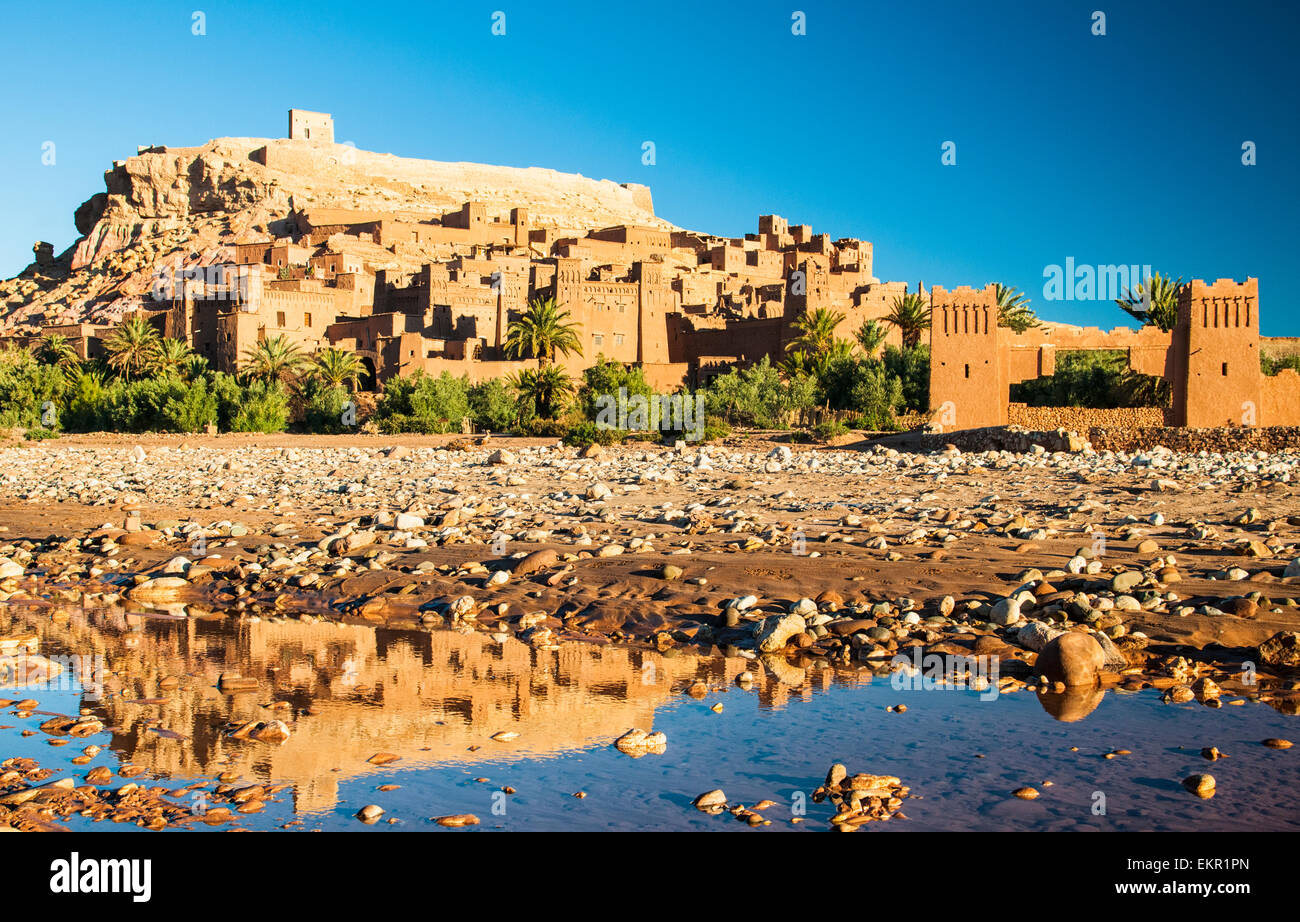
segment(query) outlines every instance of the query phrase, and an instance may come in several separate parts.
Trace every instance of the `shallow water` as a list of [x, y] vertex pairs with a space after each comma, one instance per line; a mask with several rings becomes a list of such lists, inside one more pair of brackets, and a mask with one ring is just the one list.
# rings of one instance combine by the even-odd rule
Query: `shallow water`
[[[105, 720], [105, 732], [55, 747], [44, 733], [21, 737], [47, 718], [0, 710], [0, 758], [26, 756], [78, 778], [95, 765], [145, 767], [136, 783], [157, 779], [169, 789], [234, 769], [246, 781], [290, 783], [260, 814], [239, 817], [234, 825], [260, 830], [299, 820], [293, 829], [439, 829], [431, 817], [473, 812], [488, 829], [650, 829], [750, 831], [729, 815], [704, 815], [689, 805], [695, 795], [721, 786], [731, 802], [775, 801], [759, 831], [824, 829], [835, 808], [810, 796], [834, 761], [854, 772], [897, 775], [912, 791], [900, 818], [863, 827], [871, 831], [944, 830], [1300, 830], [1300, 750], [1273, 750], [1259, 744], [1266, 737], [1295, 738], [1300, 719], [1256, 702], [1214, 710], [1198, 704], [1165, 705], [1155, 690], [1062, 701], [1023, 691], [994, 697], [971, 690], [907, 690], [865, 670], [763, 670], [742, 658], [572, 643], [548, 652], [474, 632], [378, 629], [369, 625], [127, 615], [121, 611], [6, 607], [0, 609], [0, 636], [32, 630], [41, 637], [41, 654], [104, 655], [106, 694], [94, 702], [67, 679], [50, 688], [0, 688], [0, 698], [37, 697], [40, 711], [75, 714], [85, 706]], [[222, 730], [231, 721], [283, 719], [293, 734], [282, 746], [229, 738]], [[611, 741], [633, 726], [667, 733], [667, 752], [635, 759], [614, 749]], [[1204, 801], [1182, 789], [1180, 778], [1209, 771], [1219, 782], [1216, 797]], [[223, 671], [259, 680], [258, 690], [226, 695], [215, 686]], [[367, 803], [386, 809], [380, 822], [366, 826], [353, 815]], [[86, 766], [69, 761], [91, 742], [104, 750]], [[72, 817], [70, 828], [133, 829]], [[1212, 744], [1229, 756], [1211, 764], [1198, 754]], [[746, 668], [760, 676], [748, 690], [733, 681]], [[1033, 802], [1010, 795], [1027, 784], [1042, 792]], [[699, 679], [711, 689], [701, 700], [684, 693]], [[379, 752], [401, 757], [383, 766], [366, 761]], [[1070, 723], [1053, 718], [1066, 713], [1090, 713]], [[490, 738], [502, 730], [519, 736], [501, 743]], [[177, 688], [159, 687], [169, 675], [180, 679]]]

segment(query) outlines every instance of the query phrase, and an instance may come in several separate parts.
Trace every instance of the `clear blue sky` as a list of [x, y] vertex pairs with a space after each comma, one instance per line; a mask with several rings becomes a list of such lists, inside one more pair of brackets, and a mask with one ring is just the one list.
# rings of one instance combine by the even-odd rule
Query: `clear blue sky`
[[[0, 64], [0, 276], [12, 276], [30, 261], [33, 240], [50, 240], [59, 252], [75, 241], [74, 208], [103, 187], [102, 172], [142, 144], [195, 145], [217, 136], [284, 136], [290, 106], [332, 112], [338, 140], [403, 156], [546, 167], [651, 186], [658, 214], [681, 226], [730, 236], [756, 230], [757, 214], [774, 212], [822, 231], [874, 241], [876, 274], [883, 279], [956, 285], [1002, 281], [1024, 289], [1047, 318], [1112, 326], [1126, 319], [1112, 304], [1043, 301], [1043, 267], [1066, 262], [1144, 264], [1182, 278], [1259, 277], [1264, 333], [1300, 336], [1295, 222], [1300, 214], [1299, 10], [1293, 2], [983, 0], [826, 3], [596, 2], [242, 3], [190, 0], [184, 2], [6, 4], [0, 16], [7, 42]], [[944, 141], [956, 142], [957, 166], [939, 163]], [[1257, 166], [1241, 165], [1243, 141], [1257, 144]], [[1093, 9], [1107, 14], [1105, 37], [1091, 34]], [[790, 33], [794, 9], [806, 13], [807, 35]], [[190, 32], [195, 8], [206, 13], [206, 36]], [[490, 34], [495, 10], [506, 12], [506, 35]], [[646, 139], [658, 147], [655, 166], [640, 163]], [[40, 162], [45, 141], [55, 141], [56, 166]]]

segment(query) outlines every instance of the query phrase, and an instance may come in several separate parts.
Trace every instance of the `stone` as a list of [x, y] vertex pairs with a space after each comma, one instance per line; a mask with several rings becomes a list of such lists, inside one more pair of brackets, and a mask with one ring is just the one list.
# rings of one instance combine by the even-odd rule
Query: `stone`
[[1022, 602], [1019, 597], [1003, 598], [993, 605], [989, 618], [990, 623], [1000, 626], [1010, 626], [1019, 622], [1022, 618], [1021, 611]]
[[515, 464], [517, 459], [514, 453], [506, 449], [502, 448], [491, 453], [487, 460], [487, 464], [505, 466]]
[[698, 796], [691, 802], [698, 810], [706, 811], [720, 809], [726, 806], [727, 801], [725, 793], [720, 789], [714, 789]]
[[767, 616], [759, 625], [755, 638], [759, 652], [771, 653], [783, 650], [789, 640], [806, 630], [806, 623], [804, 618], [796, 614], [778, 615]]
[[1090, 686], [1096, 684], [1105, 664], [1104, 652], [1096, 639], [1092, 635], [1076, 632], [1066, 632], [1052, 639], [1039, 654], [1035, 669], [1053, 682], [1062, 682], [1068, 687]]
[[1142, 571], [1129, 570], [1116, 574], [1111, 581], [1111, 590], [1116, 593], [1126, 593], [1140, 585], [1145, 579], [1145, 575]]
[[520, 559], [513, 567], [512, 575], [517, 578], [542, 570], [550, 568], [558, 563], [558, 554], [554, 549], [545, 548], [532, 552]]
[[25, 572], [24, 568], [10, 559], [0, 559], [0, 579], [14, 578], [23, 576]]
[[1212, 798], [1216, 791], [1216, 781], [1213, 775], [1200, 773], [1191, 775], [1183, 779], [1182, 785], [1189, 791], [1204, 799]]
[[1259, 654], [1262, 662], [1270, 666], [1284, 666], [1294, 668], [1300, 668], [1300, 632], [1294, 631], [1279, 631], [1261, 644], [1259, 648]]

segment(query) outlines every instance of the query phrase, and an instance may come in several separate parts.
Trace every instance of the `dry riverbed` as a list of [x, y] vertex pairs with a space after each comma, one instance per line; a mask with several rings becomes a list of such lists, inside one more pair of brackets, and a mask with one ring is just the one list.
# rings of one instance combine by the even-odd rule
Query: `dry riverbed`
[[[1299, 712], [1300, 526], [1295, 493], [1300, 454], [911, 453], [883, 449], [824, 449], [744, 439], [707, 447], [632, 445], [581, 452], [538, 439], [223, 437], [84, 437], [0, 447], [0, 602], [23, 613], [0, 639], [39, 667], [43, 624], [67, 621], [69, 609], [256, 623], [337, 624], [427, 633], [446, 629], [538, 656], [581, 644], [725, 661], [726, 684], [799, 687], [815, 674], [889, 676], [898, 656], [961, 662], [974, 689], [1034, 693], [1059, 721], [1084, 719], [1107, 689], [1157, 694], [1172, 706], [1193, 701], [1206, 708], [1263, 704], [1290, 716]], [[156, 828], [195, 820], [144, 786], [104, 803], [94, 783], [31, 792], [48, 778], [34, 761], [0, 767], [0, 812], [42, 802]], [[865, 774], [829, 777], [818, 796], [836, 804], [832, 825], [846, 829], [898, 815], [909, 783], [864, 764]], [[277, 746], [294, 733], [294, 721], [247, 710], [202, 731]], [[215, 779], [216, 817], [256, 811], [282, 788]], [[67, 739], [94, 732], [91, 714], [52, 716], [35, 731]], [[639, 730], [621, 749], [655, 751], [645, 715], [641, 723], [607, 727], [612, 739]], [[762, 826], [764, 812], [711, 794], [710, 809]], [[260, 682], [232, 664], [211, 678], [228, 695]], [[40, 712], [35, 704], [0, 690], [16, 715]], [[677, 690], [704, 697], [714, 685], [692, 679]], [[448, 813], [442, 826], [471, 825], [460, 813]]]

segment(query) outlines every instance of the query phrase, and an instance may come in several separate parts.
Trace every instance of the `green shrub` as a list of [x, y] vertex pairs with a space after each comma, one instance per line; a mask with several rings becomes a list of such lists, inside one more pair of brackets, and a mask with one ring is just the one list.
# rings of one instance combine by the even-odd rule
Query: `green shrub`
[[621, 442], [629, 434], [624, 430], [614, 429], [598, 425], [594, 422], [585, 420], [570, 428], [563, 438], [565, 444], [578, 447], [585, 447], [592, 444], [609, 445]]
[[1300, 354], [1275, 355], [1261, 350], [1260, 355], [1261, 372], [1269, 376], [1277, 375], [1280, 371], [1287, 369], [1300, 373]]
[[1124, 350], [1070, 350], [1057, 352], [1055, 374], [1010, 385], [1010, 400], [1034, 406], [1067, 406], [1106, 409], [1124, 407], [1168, 407], [1171, 402], [1171, 385], [1166, 379], [1134, 372], [1128, 366], [1128, 359]]
[[205, 379], [200, 377], [187, 386], [182, 382], [180, 392], [169, 396], [162, 407], [161, 416], [165, 428], [172, 431], [193, 433], [201, 431], [207, 426], [216, 424], [218, 416], [218, 401], [216, 395], [211, 392]]
[[759, 428], [772, 429], [784, 427], [789, 412], [797, 408], [792, 392], [781, 379], [779, 372], [765, 355], [760, 361], [743, 370], [733, 369], [712, 379], [705, 391], [707, 412], [732, 424]]
[[381, 431], [390, 434], [400, 432], [443, 433], [461, 431], [463, 421], [470, 413], [467, 378], [455, 378], [448, 371], [435, 378], [418, 371], [414, 375], [389, 381], [376, 409], [375, 421]]
[[38, 428], [41, 424], [42, 408], [48, 401], [58, 407], [66, 387], [66, 381], [62, 370], [56, 366], [39, 364], [26, 349], [8, 348], [0, 352], [0, 427]]
[[849, 427], [843, 422], [838, 420], [827, 420], [819, 423], [812, 427], [812, 435], [816, 438], [822, 441], [828, 441], [832, 439], [845, 434], [849, 431]]
[[892, 345], [886, 347], [883, 357], [884, 368], [887, 374], [898, 379], [902, 389], [902, 411], [923, 413], [929, 410], [930, 351], [928, 345], [918, 345], [909, 349], [905, 348], [901, 349]]
[[282, 432], [287, 428], [289, 417], [289, 402], [287, 394], [278, 383], [254, 382], [243, 389], [240, 406], [231, 419], [230, 431], [239, 432], [271, 433]]
[[495, 378], [470, 387], [468, 394], [469, 412], [474, 423], [480, 429], [499, 432], [509, 430], [517, 424], [520, 414], [517, 395], [503, 380]]
[[347, 406], [352, 400], [352, 396], [345, 386], [322, 384], [318, 379], [310, 378], [303, 386], [300, 396], [303, 401], [303, 424], [307, 431], [314, 433], [339, 433], [352, 430], [343, 424], [343, 415]]
[[58, 432], [53, 429], [43, 428], [27, 429], [23, 437], [28, 441], [39, 441], [58, 437]]

